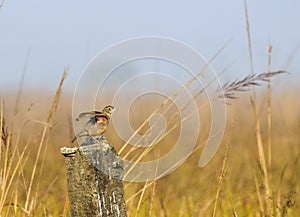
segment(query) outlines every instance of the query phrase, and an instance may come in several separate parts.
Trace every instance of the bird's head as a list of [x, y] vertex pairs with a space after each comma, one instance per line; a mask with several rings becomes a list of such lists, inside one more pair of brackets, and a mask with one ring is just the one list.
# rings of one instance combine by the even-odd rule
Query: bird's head
[[110, 117], [112, 113], [116, 110], [114, 106], [108, 105], [110, 106], [106, 106], [102, 111], [104, 114]]

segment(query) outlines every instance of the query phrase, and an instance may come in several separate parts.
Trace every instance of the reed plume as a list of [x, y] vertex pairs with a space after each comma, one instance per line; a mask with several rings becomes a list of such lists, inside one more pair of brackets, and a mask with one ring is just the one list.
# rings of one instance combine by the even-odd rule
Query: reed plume
[[[287, 73], [287, 71], [284, 71], [280, 70], [282, 71], [268, 72], [257, 74], [251, 74], [240, 80], [238, 79], [232, 82], [228, 82], [223, 85], [222, 87], [217, 89], [217, 97], [219, 98], [232, 99], [238, 99], [237, 92], [244, 92], [250, 90], [250, 87], [255, 86], [261, 86], [260, 82], [266, 82], [270, 80], [270, 78], [280, 74]], [[223, 91], [223, 95], [222, 93], [221, 91]]]

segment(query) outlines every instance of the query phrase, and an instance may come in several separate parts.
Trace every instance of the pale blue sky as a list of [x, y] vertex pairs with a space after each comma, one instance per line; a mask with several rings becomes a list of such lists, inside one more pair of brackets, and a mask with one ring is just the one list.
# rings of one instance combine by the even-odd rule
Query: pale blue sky
[[[0, 11], [0, 90], [11, 89], [16, 89], [19, 83], [23, 67], [28, 51], [30, 51], [24, 83], [25, 87], [40, 87], [51, 90], [55, 89], [65, 66], [70, 65], [69, 75], [66, 81], [66, 88], [73, 89], [80, 74], [89, 60], [102, 50], [120, 41], [139, 36], [158, 36], [169, 37], [184, 42], [195, 49], [208, 59], [229, 40], [233, 40], [212, 65], [218, 72], [229, 64], [234, 63], [225, 75], [225, 79], [232, 79], [244, 76], [249, 70], [246, 29], [243, 0], [213, 1], [173, 1], [168, 0], [140, 1], [136, 0], [120, 1], [96, 1], [58, 0], [46, 1], [28, 0], [24, 1], [6, 0]], [[255, 71], [260, 72], [267, 69], [267, 50], [269, 37], [273, 45], [272, 70], [282, 69], [293, 51], [300, 44], [300, 0], [266, 0], [264, 1], [248, 1], [248, 5], [254, 55]], [[293, 74], [289, 77], [299, 78], [300, 60], [300, 50], [294, 56], [294, 60], [288, 69]]]

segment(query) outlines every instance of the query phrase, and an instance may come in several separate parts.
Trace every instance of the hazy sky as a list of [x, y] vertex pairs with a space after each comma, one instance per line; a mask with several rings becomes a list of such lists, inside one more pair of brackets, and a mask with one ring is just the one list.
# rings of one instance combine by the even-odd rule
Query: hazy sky
[[[29, 55], [24, 83], [25, 87], [40, 87], [51, 90], [55, 89], [65, 66], [70, 65], [69, 75], [66, 81], [66, 88], [73, 88], [80, 74], [88, 62], [92, 58], [102, 50], [120, 41], [140, 36], [158, 36], [169, 37], [184, 42], [195, 49], [208, 59], [229, 40], [233, 39], [213, 64], [216, 70], [220, 71], [229, 64], [234, 63], [225, 74], [225, 78], [230, 79], [236, 78], [246, 75], [249, 71], [247, 40], [243, 0], [211, 1], [175, 1], [166, 0], [140, 1], [136, 0], [120, 1], [96, 1], [58, 0], [46, 1], [28, 0], [24, 1], [6, 0], [0, 11], [0, 90], [7, 89], [16, 89], [19, 83], [26, 58]], [[248, 6], [256, 72], [266, 71], [267, 65], [267, 56], [268, 40], [273, 44], [272, 65], [273, 70], [282, 69], [290, 56], [300, 43], [300, 0], [266, 0], [264, 1], [248, 1]], [[300, 67], [300, 51], [295, 53], [293, 61], [288, 68], [297, 79]]]

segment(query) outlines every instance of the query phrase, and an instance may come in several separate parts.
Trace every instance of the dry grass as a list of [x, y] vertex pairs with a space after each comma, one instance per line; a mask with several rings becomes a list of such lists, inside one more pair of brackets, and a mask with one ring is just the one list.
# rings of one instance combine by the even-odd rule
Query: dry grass
[[[198, 168], [197, 164], [201, 151], [200, 144], [190, 158], [175, 172], [157, 181], [150, 181], [144, 184], [132, 183], [125, 183], [125, 192], [129, 216], [162, 216], [256, 216], [260, 213], [264, 212], [266, 199], [263, 195], [265, 190], [262, 172], [254, 146], [255, 140], [254, 120], [250, 117], [251, 112], [247, 100], [238, 107], [233, 103], [229, 108], [228, 118], [234, 117], [237, 110], [240, 115], [235, 118], [235, 123], [226, 134], [225, 142], [229, 140], [232, 148], [228, 149], [223, 145], [212, 162], [206, 168]], [[37, 120], [35, 112], [29, 114], [22, 117], [18, 117], [15, 121], [27, 123], [23, 128], [16, 129], [11, 138], [9, 125], [3, 123], [4, 111], [9, 109], [9, 105], [1, 105], [1, 126], [2, 130], [1, 161], [1, 216], [26, 216], [30, 213], [35, 216], [58, 216], [63, 213], [66, 194], [66, 179], [63, 158], [59, 153], [59, 147], [68, 145], [70, 139], [68, 123], [69, 114], [68, 101], [63, 101], [65, 109], [55, 107], [58, 115], [56, 123], [44, 141], [42, 150], [47, 149], [46, 155], [40, 154], [38, 159], [39, 163], [35, 163], [39, 152], [40, 142], [44, 134], [42, 129], [50, 127], [34, 122], [27, 122], [26, 118]], [[282, 216], [295, 216], [300, 210], [295, 204], [298, 194], [294, 193], [299, 191], [300, 176], [295, 172], [300, 170], [299, 155], [299, 143], [300, 139], [297, 130], [299, 117], [295, 117], [287, 121], [280, 114], [279, 107], [272, 109], [274, 125], [272, 129], [272, 168], [268, 173], [274, 177], [270, 181], [273, 191], [274, 209]], [[286, 107], [297, 106], [294, 100], [284, 102]], [[47, 110], [43, 105], [45, 101], [41, 98], [38, 110]], [[273, 103], [279, 103], [282, 96], [273, 99]], [[18, 110], [26, 113], [28, 104]], [[168, 138], [165, 142], [174, 144], [173, 138]], [[266, 126], [261, 128], [263, 134], [268, 131]], [[261, 121], [266, 120], [261, 115], [257, 115]], [[25, 128], [29, 124], [33, 125], [32, 129]], [[116, 148], [120, 150], [121, 144], [116, 144]], [[50, 116], [45, 112], [45, 120]], [[286, 123], [284, 129], [280, 123]], [[9, 123], [9, 116], [5, 122]], [[31, 178], [34, 171], [35, 178]], [[245, 99], [240, 97], [240, 102]]]
[[[251, 102], [253, 109], [254, 116], [255, 120], [256, 138], [260, 168], [261, 168], [263, 173], [264, 193], [264, 200], [260, 199], [260, 203], [264, 202], [265, 203], [260, 205], [261, 211], [260, 209], [261, 215], [272, 217], [270, 216], [274, 216], [273, 205], [272, 195], [270, 187], [270, 180], [269, 171], [267, 167], [267, 162], [266, 160], [262, 136], [260, 120], [258, 116], [258, 106], [255, 88], [253, 87]], [[253, 56], [251, 38], [251, 34], [249, 21], [247, 4], [247, 0], [244, 0], [245, 12], [246, 27], [248, 40], [249, 56], [249, 60], [251, 72], [250, 77], [254, 77], [254, 69]], [[270, 112], [269, 114], [270, 108], [270, 80], [268, 80], [268, 108], [267, 106], [268, 112], [268, 124], [270, 124]], [[268, 75], [266, 79], [270, 79], [268, 78], [271, 77], [270, 66], [270, 60], [268, 66]], [[270, 55], [271, 49], [269, 46], [269, 61], [270, 59]], [[271, 150], [271, 144], [268, 144], [269, 150]], [[283, 73], [280, 70], [279, 73]], [[270, 140], [270, 134], [268, 138]], [[264, 206], [262, 206], [265, 205], [265, 209]]]
[[228, 82], [223, 85], [221, 89], [216, 91], [218, 92], [222, 89], [224, 93], [224, 95], [218, 95], [219, 99], [225, 97], [225, 99], [238, 99], [237, 95], [239, 92], [243, 92], [248, 91], [250, 87], [256, 86], [260, 86], [262, 85], [258, 82], [264, 82], [262, 81], [268, 82], [268, 86], [269, 88], [270, 78], [280, 74], [287, 73], [286, 71], [277, 71], [273, 72], [270, 72], [257, 74], [251, 74], [247, 76], [243, 79], [234, 81], [235, 82]]
[[[45, 122], [38, 120], [27, 120], [23, 118], [18, 119], [19, 108], [14, 110], [10, 125], [11, 126], [6, 125], [3, 109], [3, 103], [1, 103], [1, 148], [1, 156], [0, 160], [1, 168], [0, 174], [1, 182], [1, 189], [0, 204], [1, 216], [23, 216], [34, 215], [36, 212], [46, 214], [48, 213], [47, 207], [43, 206], [43, 199], [50, 189], [44, 189], [40, 189], [43, 178], [44, 180], [43, 174], [46, 172], [45, 163], [50, 130], [52, 128], [59, 101], [61, 96], [61, 92], [64, 80], [66, 76], [66, 69], [63, 75], [47, 117]], [[32, 131], [33, 140], [23, 140], [24, 130], [28, 122], [37, 123], [41, 126], [42, 130], [39, 134], [38, 131]], [[19, 106], [21, 91], [18, 91], [16, 103]], [[48, 183], [49, 188], [57, 181], [55, 179]], [[20, 129], [15, 129], [15, 126], [20, 122], [21, 125]], [[33, 150], [32, 147], [37, 145], [37, 149]], [[26, 110], [30, 113], [31, 106]], [[43, 196], [40, 195], [42, 191]]]
[[[244, 91], [259, 83], [268, 82], [270, 78], [283, 73], [283, 71], [273, 72], [269, 72], [256, 75], [252, 74], [243, 79], [227, 83], [222, 87], [231, 104], [228, 108], [228, 120], [234, 120], [233, 124], [227, 127], [223, 144], [214, 159], [205, 168], [198, 168], [198, 163], [202, 147], [206, 139], [209, 123], [202, 122], [201, 133], [197, 146], [186, 162], [175, 171], [162, 179], [140, 183], [124, 183], [127, 208], [129, 216], [211, 216], [215, 217], [222, 216], [275, 216], [279, 217], [290, 216], [297, 216], [300, 210], [295, 201], [299, 199], [300, 175], [294, 171], [300, 171], [300, 159], [299, 113], [285, 113], [292, 108], [299, 108], [300, 104], [295, 100], [300, 94], [293, 92], [286, 92], [281, 95], [272, 98], [272, 105], [281, 105], [270, 109], [271, 101], [270, 83], [267, 87], [267, 97], [259, 95], [256, 103], [261, 99], [268, 101], [258, 110], [256, 105], [252, 100], [253, 111], [248, 101], [250, 96], [244, 93], [242, 98], [239, 94], [240, 90]], [[31, 96], [24, 93], [18, 98], [20, 106], [17, 113], [4, 111], [14, 111], [15, 99], [5, 104], [1, 101], [0, 112], [0, 135], [1, 139], [0, 158], [0, 176], [1, 180], [0, 197], [0, 216], [67, 216], [68, 212], [64, 160], [59, 151], [61, 146], [69, 146], [72, 135], [70, 131], [70, 97], [62, 95], [63, 82], [66, 76], [64, 72], [52, 104], [48, 103], [48, 98], [46, 94], [40, 96], [36, 103], [32, 106]], [[169, 114], [168, 125], [168, 130], [162, 138], [156, 138], [155, 144], [163, 154], [176, 142], [176, 128], [182, 123], [176, 118], [178, 110]], [[152, 156], [156, 158], [161, 154], [156, 150], [150, 150], [145, 148], [139, 152], [123, 149], [126, 157], [126, 151], [131, 151], [131, 159], [143, 160], [144, 157]], [[106, 136], [115, 145], [116, 149], [120, 151], [125, 142], [116, 139], [113, 130]], [[136, 122], [141, 123], [146, 119], [135, 115]], [[207, 107], [204, 103], [196, 112], [202, 112]], [[193, 97], [197, 97], [204, 91], [200, 90]], [[182, 119], [193, 118], [193, 113]], [[268, 148], [268, 155], [263, 151]], [[254, 111], [254, 117], [250, 114]]]
[[[224, 92], [225, 100], [231, 100], [227, 117], [234, 122], [227, 127], [222, 145], [214, 159], [204, 168], [198, 168], [198, 161], [210, 127], [209, 120], [202, 120], [198, 143], [190, 157], [175, 171], [161, 179], [142, 183], [124, 183], [128, 216], [178, 216], [182, 217], [201, 216], [225, 217], [254, 216], [275, 216], [279, 217], [296, 216], [300, 213], [300, 207], [295, 204], [299, 200], [300, 176], [296, 171], [300, 170], [300, 156], [299, 113], [286, 112], [293, 108], [299, 108], [300, 104], [294, 99], [299, 97], [299, 93], [290, 91], [276, 97], [272, 97], [270, 78], [287, 72], [285, 71], [271, 71], [271, 44], [268, 49], [268, 72], [255, 75], [252, 57], [251, 37], [246, 0], [245, 2], [246, 28], [248, 39], [250, 68], [251, 74], [242, 79], [224, 84], [222, 88], [216, 91], [215, 100], [220, 100], [220, 90]], [[66, 68], [59, 84], [52, 105], [48, 103], [48, 94], [41, 94], [37, 100], [32, 100], [32, 93], [27, 94], [22, 92], [22, 78], [17, 96], [11, 97], [8, 92], [4, 100], [9, 102], [5, 104], [1, 100], [0, 113], [0, 216], [67, 216], [69, 210], [66, 188], [66, 172], [64, 166], [64, 160], [59, 151], [61, 146], [71, 146], [70, 141], [73, 134], [71, 127], [70, 98], [68, 94], [62, 95], [63, 84], [66, 77]], [[108, 131], [107, 137], [123, 157], [138, 161], [156, 158], [169, 151], [176, 142], [179, 126], [198, 112], [203, 116], [209, 116], [208, 103], [203, 103], [193, 112], [179, 119], [179, 111], [173, 109], [171, 100], [175, 101], [182, 91], [195, 81], [200, 76], [204, 74], [206, 67], [217, 57], [226, 45], [210, 59], [208, 64], [193, 78], [188, 81], [169, 98], [165, 100], [145, 117], [135, 114], [133, 122], [138, 123], [135, 131], [128, 141], [123, 141], [117, 137], [114, 131]], [[157, 137], [149, 148], [130, 147], [130, 140], [141, 131], [146, 134], [151, 130], [147, 125], [150, 119], [156, 111], [167, 116], [167, 132], [161, 137]], [[257, 94], [254, 88], [251, 96], [246, 94], [238, 95], [256, 86], [261, 86], [267, 82], [266, 96]], [[204, 92], [205, 87], [193, 94], [193, 99], [199, 98]], [[144, 108], [150, 107], [147, 103]]]
[[[133, 216], [236, 216], [296, 216], [300, 209], [296, 204], [299, 190], [300, 176], [294, 171], [299, 171], [300, 167], [299, 130], [299, 113], [282, 115], [283, 111], [300, 106], [294, 99], [300, 96], [296, 93], [289, 92], [284, 95], [272, 98], [272, 104], [282, 105], [271, 109], [271, 103], [270, 78], [286, 72], [284, 71], [270, 72], [270, 65], [268, 72], [259, 74], [252, 74], [243, 79], [226, 83], [222, 88], [227, 99], [231, 102], [228, 113], [228, 120], [234, 120], [233, 124], [227, 127], [223, 144], [215, 157], [205, 168], [198, 168], [198, 160], [207, 137], [210, 124], [202, 121], [201, 134], [197, 145], [192, 154], [182, 166], [174, 172], [161, 179], [142, 183], [124, 183], [128, 215]], [[48, 103], [47, 94], [41, 95], [37, 103], [33, 104], [30, 95], [20, 92], [15, 96], [20, 107], [16, 109], [16, 101], [12, 100], [6, 104], [1, 101], [0, 112], [0, 135], [1, 139], [0, 160], [0, 176], [1, 180], [0, 207], [1, 216], [68, 216], [68, 205], [66, 189], [66, 177], [63, 158], [58, 150], [62, 146], [69, 146], [72, 135], [70, 120], [70, 97], [62, 95], [63, 82], [66, 77], [66, 69], [60, 82], [52, 104]], [[108, 132], [107, 137], [123, 155], [139, 161], [150, 156], [156, 158], [167, 151], [176, 141], [177, 128], [184, 120], [194, 117], [192, 113], [178, 121], [178, 111], [169, 109], [166, 103], [157, 109], [165, 114], [169, 114], [168, 129], [162, 138], [156, 138], [153, 146], [137, 151], [133, 149], [121, 149], [127, 143], [117, 139], [113, 131]], [[248, 90], [252, 86], [256, 86], [267, 82], [267, 97], [257, 95], [268, 102], [257, 109], [257, 101], [252, 100], [253, 111], [248, 101], [249, 97], [246, 93], [241, 97], [239, 92]], [[134, 115], [136, 123], [143, 123], [146, 118]], [[202, 112], [209, 106], [205, 103], [194, 112]], [[205, 91], [201, 90], [195, 93], [194, 99]], [[215, 99], [218, 100], [219, 93], [217, 90]], [[263, 151], [268, 147], [268, 155]], [[282, 104], [282, 98], [288, 99]], [[4, 111], [18, 111], [9, 113]], [[250, 116], [254, 110], [254, 117]], [[148, 127], [145, 132], [149, 131]]]

